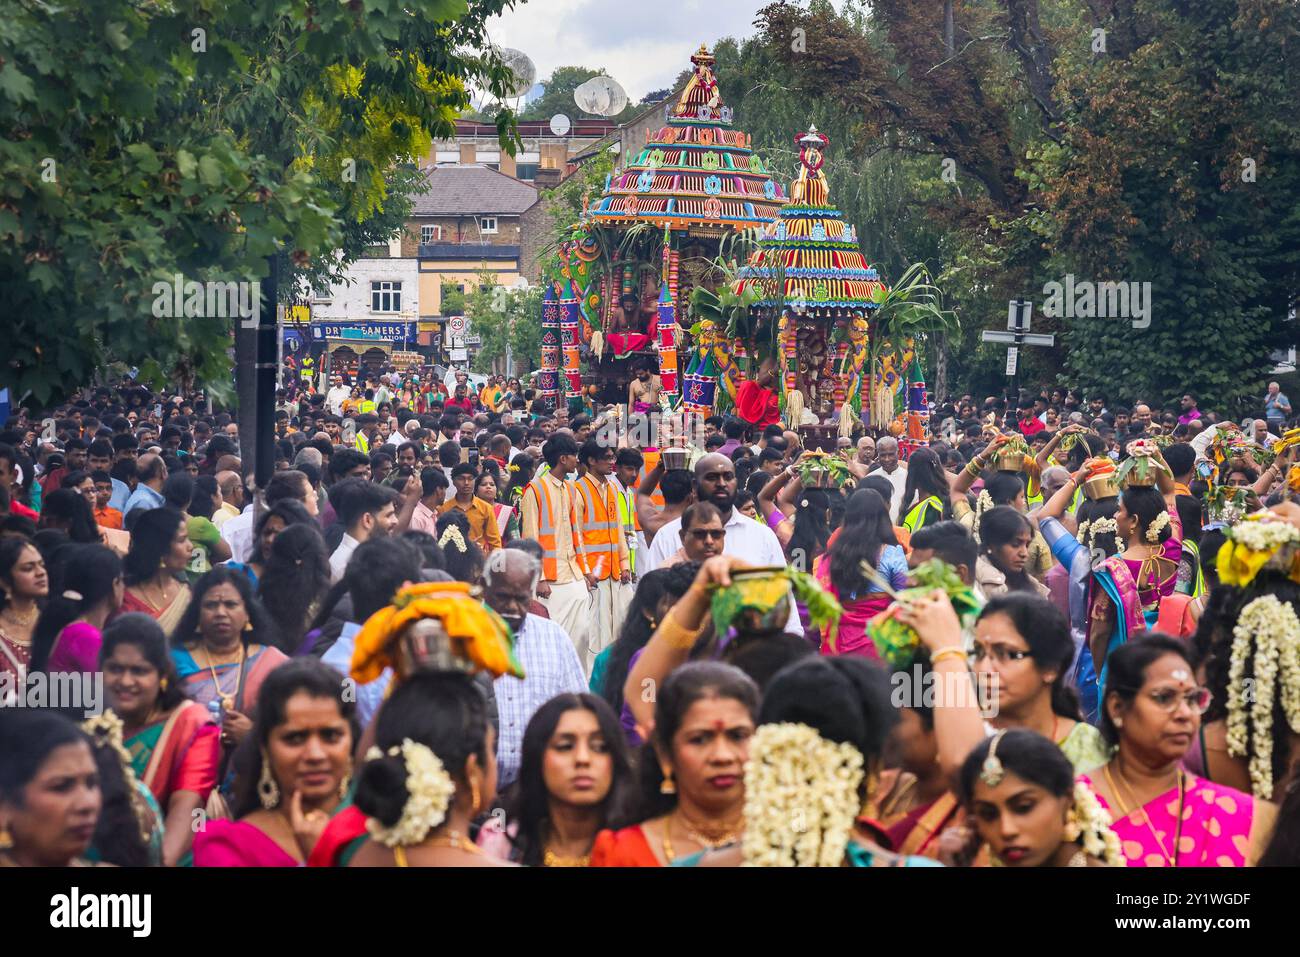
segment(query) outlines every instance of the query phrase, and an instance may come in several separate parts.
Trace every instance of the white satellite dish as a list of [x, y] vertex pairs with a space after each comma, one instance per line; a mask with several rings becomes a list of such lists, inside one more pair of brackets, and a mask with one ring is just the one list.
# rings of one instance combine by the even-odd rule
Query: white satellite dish
[[572, 125], [569, 117], [564, 114], [560, 113], [554, 115], [550, 121], [550, 129], [555, 136], [565, 136], [570, 130]]
[[522, 51], [511, 48], [502, 48], [498, 52], [502, 60], [511, 71], [514, 78], [512, 85], [508, 87], [506, 95], [513, 98], [517, 98], [526, 95], [536, 82], [536, 67], [532, 60]]
[[584, 112], [601, 116], [613, 116], [623, 111], [629, 102], [626, 92], [617, 81], [610, 77], [602, 75], [597, 75], [584, 83], [574, 91], [574, 99], [579, 108]]

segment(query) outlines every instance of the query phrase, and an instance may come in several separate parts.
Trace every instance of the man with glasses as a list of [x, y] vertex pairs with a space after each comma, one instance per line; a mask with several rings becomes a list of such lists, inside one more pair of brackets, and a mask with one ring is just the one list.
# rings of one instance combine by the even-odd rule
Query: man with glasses
[[664, 561], [660, 568], [666, 568], [687, 561], [701, 562], [724, 552], [726, 533], [721, 513], [715, 506], [708, 502], [699, 502], [686, 509], [682, 516], [680, 531], [681, 547]]

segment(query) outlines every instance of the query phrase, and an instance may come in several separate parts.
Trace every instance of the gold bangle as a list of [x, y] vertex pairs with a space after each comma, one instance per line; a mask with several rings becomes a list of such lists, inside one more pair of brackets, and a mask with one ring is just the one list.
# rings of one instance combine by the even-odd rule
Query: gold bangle
[[964, 664], [968, 662], [966, 650], [961, 646], [948, 646], [937, 651], [931, 654], [930, 661], [932, 667], [947, 657], [960, 658]]
[[665, 617], [654, 634], [671, 647], [678, 650], [688, 650], [693, 647], [703, 628], [703, 624], [693, 629], [688, 629], [677, 621], [677, 609], [673, 608]]

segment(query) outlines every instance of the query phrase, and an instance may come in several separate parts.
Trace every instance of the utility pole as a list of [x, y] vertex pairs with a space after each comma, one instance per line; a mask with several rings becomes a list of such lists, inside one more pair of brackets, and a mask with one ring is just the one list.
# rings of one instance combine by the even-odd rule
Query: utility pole
[[1020, 399], [1018, 372], [1019, 350], [1021, 346], [1042, 347], [1054, 347], [1054, 334], [1036, 334], [1030, 333], [1032, 302], [1021, 300], [1009, 300], [1007, 330], [984, 330], [981, 335], [982, 341], [1008, 344], [1005, 374], [1009, 377], [1008, 394], [1008, 406], [1003, 425], [1013, 428]]

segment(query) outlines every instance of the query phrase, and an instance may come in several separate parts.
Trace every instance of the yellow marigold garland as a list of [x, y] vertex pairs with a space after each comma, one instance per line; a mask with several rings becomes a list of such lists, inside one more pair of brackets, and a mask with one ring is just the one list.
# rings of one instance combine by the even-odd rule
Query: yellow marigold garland
[[409, 586], [399, 591], [392, 604], [376, 612], [365, 622], [356, 638], [350, 673], [360, 684], [376, 680], [393, 662], [393, 648], [398, 636], [411, 624], [424, 618], [438, 618], [450, 638], [454, 648], [480, 670], [487, 671], [495, 677], [507, 674], [523, 679], [525, 673], [514, 652], [514, 637], [505, 622], [495, 612], [473, 597], [468, 584], [457, 582], [433, 582]]

